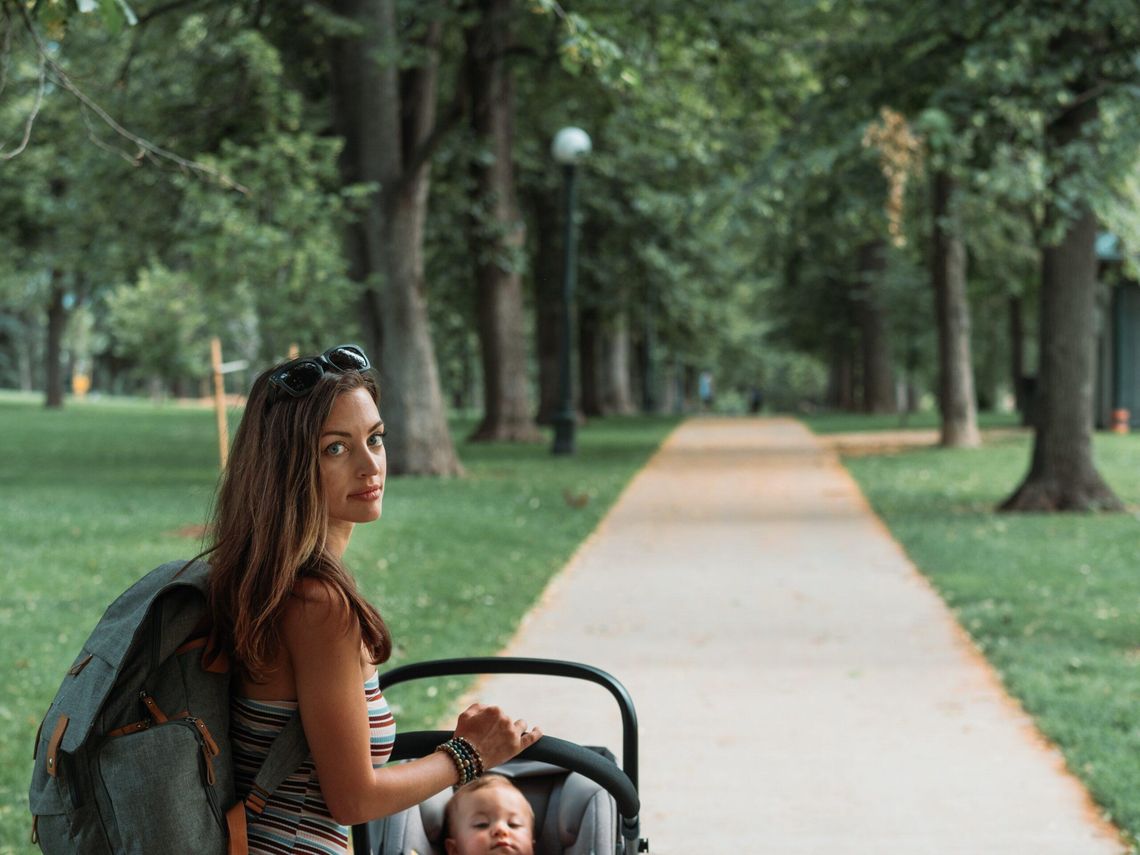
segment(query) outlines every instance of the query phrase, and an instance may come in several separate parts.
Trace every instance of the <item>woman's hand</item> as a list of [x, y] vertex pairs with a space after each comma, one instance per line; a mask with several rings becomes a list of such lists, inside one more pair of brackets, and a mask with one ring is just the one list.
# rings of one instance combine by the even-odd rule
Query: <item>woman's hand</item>
[[460, 714], [454, 736], [466, 738], [481, 756], [485, 769], [489, 770], [509, 760], [539, 740], [542, 735], [540, 728], [528, 728], [527, 723], [521, 719], [512, 721], [499, 707], [473, 704]]

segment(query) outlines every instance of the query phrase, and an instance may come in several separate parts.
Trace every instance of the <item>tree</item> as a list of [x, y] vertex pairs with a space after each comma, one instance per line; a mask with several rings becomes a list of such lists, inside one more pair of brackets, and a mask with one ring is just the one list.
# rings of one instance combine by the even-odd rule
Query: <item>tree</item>
[[424, 276], [423, 240], [430, 179], [430, 159], [447, 124], [458, 119], [453, 112], [439, 125], [436, 121], [442, 10], [432, 5], [425, 18], [413, 17], [411, 35], [397, 25], [396, 0], [337, 0], [331, 5], [337, 17], [327, 44], [336, 130], [345, 141], [341, 164], [344, 183], [368, 187], [364, 210], [345, 238], [350, 275], [361, 287], [360, 306], [366, 346], [379, 357], [384, 415], [390, 429], [391, 470], [396, 473], [447, 475], [458, 474], [460, 466], [449, 431], [428, 320]]
[[513, 10], [511, 0], [479, 0], [477, 23], [466, 31], [466, 68], [471, 97], [470, 119], [475, 153], [470, 162], [473, 176], [469, 224], [469, 243], [474, 269], [477, 299], [477, 327], [481, 346], [484, 390], [484, 416], [471, 438], [479, 440], [538, 440], [529, 390], [521, 273], [525, 229], [519, 210], [515, 185], [514, 144], [515, 106], [513, 72], [508, 62]]
[[[1117, 510], [1123, 506], [1094, 466], [1092, 448], [1096, 326], [1096, 215], [1094, 208], [1100, 186], [1133, 162], [1137, 139], [1134, 125], [1104, 123], [1101, 105], [1119, 98], [1136, 105], [1140, 70], [1134, 60], [1140, 45], [1140, 29], [1132, 14], [1105, 2], [1078, 9], [1052, 8], [1030, 38], [1018, 37], [1034, 61], [1048, 60], [1027, 82], [1026, 90], [1050, 106], [1043, 117], [1043, 157], [1049, 179], [1046, 191], [1040, 304], [1040, 365], [1034, 423], [1035, 437], [1031, 466], [1023, 482], [1001, 506], [1003, 510]], [[1122, 157], [1121, 147], [1133, 153]]]
[[[92, 360], [93, 387], [105, 390], [127, 374], [142, 373], [179, 387], [206, 371], [208, 334], [221, 334], [226, 350], [257, 362], [284, 356], [290, 343], [316, 350], [334, 328], [346, 337], [343, 304], [346, 281], [333, 236], [344, 218], [345, 202], [334, 167], [339, 144], [304, 127], [300, 98], [282, 83], [280, 55], [246, 20], [242, 8], [203, 5], [209, 11], [146, 12], [124, 38], [82, 16], [67, 22], [67, 36], [52, 54], [51, 74], [84, 81], [79, 95], [60, 84], [45, 93], [32, 142], [10, 165], [0, 186], [0, 231], [13, 236], [7, 281], [22, 279], [49, 319], [48, 354], [49, 399], [59, 400], [69, 361]], [[199, 332], [195, 340], [178, 333], [156, 351], [154, 344], [171, 318], [129, 295], [133, 288], [195, 300], [203, 320], [178, 329]], [[100, 351], [76, 354], [73, 334], [57, 334], [79, 307], [91, 319]], [[198, 156], [194, 162], [181, 157], [177, 173], [166, 168], [175, 161], [151, 152], [176, 149]], [[36, 55], [25, 41], [17, 68], [27, 68]], [[20, 111], [25, 102], [18, 98], [0, 102], [0, 110]], [[131, 323], [115, 331], [113, 323], [126, 317]]]

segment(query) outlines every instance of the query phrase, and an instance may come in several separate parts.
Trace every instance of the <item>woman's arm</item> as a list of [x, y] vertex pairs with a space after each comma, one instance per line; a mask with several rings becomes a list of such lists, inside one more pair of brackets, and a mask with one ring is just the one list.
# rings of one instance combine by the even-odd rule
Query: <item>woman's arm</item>
[[[320, 782], [322, 793], [335, 821], [347, 826], [389, 815], [416, 804], [459, 781], [452, 758], [442, 751], [408, 763], [373, 769], [371, 763], [369, 723], [361, 670], [361, 634], [355, 617], [341, 600], [325, 586], [316, 583], [302, 586], [303, 594], [293, 599], [282, 617], [282, 638], [291, 662], [303, 726]], [[473, 705], [461, 715], [455, 732], [475, 745], [488, 769], [511, 758], [542, 736], [536, 728], [526, 733], [525, 722], [511, 720], [496, 707]]]

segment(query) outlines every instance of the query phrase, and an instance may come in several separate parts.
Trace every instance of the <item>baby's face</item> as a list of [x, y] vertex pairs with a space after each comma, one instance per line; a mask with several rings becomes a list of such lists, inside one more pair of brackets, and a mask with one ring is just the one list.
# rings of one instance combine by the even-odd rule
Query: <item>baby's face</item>
[[533, 855], [534, 847], [531, 814], [525, 797], [515, 790], [504, 787], [489, 787], [463, 795], [456, 811], [454, 826], [446, 843], [448, 855]]

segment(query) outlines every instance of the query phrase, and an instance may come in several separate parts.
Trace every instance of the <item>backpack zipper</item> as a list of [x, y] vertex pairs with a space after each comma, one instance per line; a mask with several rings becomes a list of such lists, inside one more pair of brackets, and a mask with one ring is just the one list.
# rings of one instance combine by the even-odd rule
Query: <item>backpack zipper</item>
[[[187, 716], [180, 719], [174, 719], [175, 722], [184, 722], [189, 724], [195, 729], [197, 738], [202, 750], [207, 781], [211, 788], [216, 784], [216, 776], [213, 763], [214, 758], [220, 754], [220, 749], [205, 723], [202, 719], [192, 716]], [[140, 699], [147, 710], [154, 724], [164, 724], [171, 721], [163, 712], [154, 699], [146, 690], [141, 690]], [[144, 721], [140, 725], [150, 726]]]
[[204, 721], [195, 717], [190, 717], [185, 720], [194, 726], [197, 731], [202, 748], [208, 783], [212, 787], [216, 784], [216, 778], [213, 763], [214, 758], [220, 754], [220, 749], [212, 737]]

